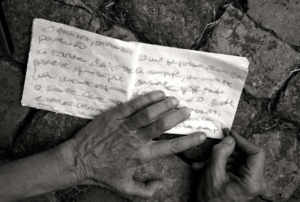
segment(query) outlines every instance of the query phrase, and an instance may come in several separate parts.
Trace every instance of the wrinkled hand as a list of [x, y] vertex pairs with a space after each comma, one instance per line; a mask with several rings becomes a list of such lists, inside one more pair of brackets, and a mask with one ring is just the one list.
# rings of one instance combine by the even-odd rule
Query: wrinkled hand
[[69, 141], [72, 146], [74, 152], [75, 170], [75, 177], [79, 184], [88, 184], [97, 185], [115, 190], [122, 194], [146, 198], [151, 197], [162, 184], [160, 180], [153, 180], [146, 183], [135, 181], [132, 178], [137, 168], [151, 160], [168, 155], [180, 152], [200, 144], [206, 139], [205, 134], [197, 133], [187, 136], [171, 140], [153, 141], [151, 140], [189, 118], [190, 111], [186, 108], [177, 109], [178, 105], [178, 100], [172, 97], [166, 98], [163, 92], [159, 91], [154, 91], [116, 107], [102, 114], [76, 134], [74, 138]]
[[[222, 140], [219, 144], [215, 145], [213, 149], [211, 158], [208, 163], [205, 169], [199, 184], [198, 195], [198, 202], [244, 202], [263, 192], [266, 188], [266, 183], [264, 175], [265, 151], [261, 148], [248, 141], [236, 133], [231, 131], [231, 136], [228, 136]], [[200, 169], [205, 164], [193, 164], [194, 169]]]

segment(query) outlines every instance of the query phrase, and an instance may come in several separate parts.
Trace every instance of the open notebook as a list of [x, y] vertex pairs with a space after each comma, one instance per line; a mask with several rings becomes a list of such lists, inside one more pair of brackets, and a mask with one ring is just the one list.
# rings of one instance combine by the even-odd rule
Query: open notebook
[[182, 134], [187, 134], [197, 131], [203, 131], [211, 138], [222, 138], [222, 127], [231, 128], [245, 80], [247, 76], [249, 63], [246, 58], [226, 55], [187, 50], [133, 42], [127, 42], [107, 37], [65, 25], [41, 19], [35, 19], [33, 25], [31, 46], [22, 101], [22, 105], [37, 108], [84, 118], [92, 119], [100, 113], [121, 103], [153, 90], [163, 90], [167, 96], [173, 96], [180, 100], [180, 106], [187, 106], [191, 111], [190, 119], [172, 129], [167, 133]]

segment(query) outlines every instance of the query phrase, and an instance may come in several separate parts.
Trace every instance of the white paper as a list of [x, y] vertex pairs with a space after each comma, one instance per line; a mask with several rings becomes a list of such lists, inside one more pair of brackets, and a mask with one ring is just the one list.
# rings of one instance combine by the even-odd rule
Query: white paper
[[153, 90], [162, 90], [169, 96], [173, 96], [180, 100], [180, 106], [187, 106], [191, 111], [190, 119], [167, 132], [176, 134], [187, 134], [198, 131], [203, 131], [211, 138], [223, 138], [222, 128], [231, 128], [245, 80], [247, 76], [249, 63], [247, 58], [196, 51], [192, 51], [146, 44], [126, 42], [99, 35], [65, 25], [40, 19], [34, 19], [33, 32], [25, 84], [22, 101], [22, 105], [90, 119], [121, 102], [125, 102], [137, 96]]

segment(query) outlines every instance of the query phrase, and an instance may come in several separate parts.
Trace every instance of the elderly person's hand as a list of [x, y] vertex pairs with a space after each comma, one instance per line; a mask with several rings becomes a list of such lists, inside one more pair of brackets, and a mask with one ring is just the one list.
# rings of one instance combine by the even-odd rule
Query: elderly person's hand
[[97, 185], [117, 191], [125, 195], [147, 198], [152, 196], [163, 183], [158, 180], [154, 180], [144, 183], [133, 180], [134, 173], [140, 166], [153, 159], [183, 151], [197, 145], [201, 144], [206, 138], [205, 134], [201, 133], [197, 133], [182, 137], [170, 140], [154, 141], [152, 140], [173, 127], [184, 121], [188, 118], [190, 113], [187, 108], [178, 108], [178, 100], [172, 97], [166, 98], [163, 92], [159, 91], [155, 91], [139, 97], [133, 100], [116, 107], [102, 114], [82, 129], [71, 139], [58, 146], [44, 152], [4, 164], [0, 165], [0, 197], [2, 202], [15, 201], [47, 193], [52, 192], [58, 189], [63, 189], [82, 184], [86, 184]]
[[[219, 144], [214, 146], [211, 158], [208, 163], [200, 181], [198, 191], [198, 202], [244, 202], [263, 192], [266, 188], [266, 183], [264, 174], [265, 154], [264, 150], [243, 138], [235, 132], [231, 132], [231, 136], [225, 137]], [[196, 170], [201, 168], [202, 164], [194, 164], [193, 166]]]
[[68, 142], [67, 147], [72, 148], [70, 157], [74, 163], [74, 178], [78, 184], [91, 184], [109, 188], [126, 195], [131, 195], [146, 198], [151, 197], [162, 184], [160, 180], [155, 180], [144, 183], [135, 181], [132, 178], [137, 168], [149, 161], [153, 159], [183, 151], [200, 144], [206, 139], [205, 133], [197, 133], [187, 136], [171, 140], [153, 141], [152, 140], [171, 128], [188, 119], [190, 113], [187, 108], [178, 108], [178, 100], [172, 97], [166, 98], [163, 92], [159, 91], [154, 91], [110, 110], [102, 114], [76, 134], [74, 138]]

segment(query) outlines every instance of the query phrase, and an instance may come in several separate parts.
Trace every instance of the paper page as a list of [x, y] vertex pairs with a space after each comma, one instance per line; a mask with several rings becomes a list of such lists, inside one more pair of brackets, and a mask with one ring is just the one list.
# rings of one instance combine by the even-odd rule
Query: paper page
[[106, 37], [65, 25], [41, 19], [35, 19], [33, 25], [31, 47], [27, 69], [25, 85], [22, 101], [22, 105], [71, 115], [86, 118], [93, 118], [105, 110], [117, 105], [118, 103], [127, 101], [128, 93], [127, 89], [132, 76], [132, 68], [135, 56], [136, 44], [122, 41]]
[[191, 51], [185, 51], [174, 48], [150, 45], [144, 44], [140, 44], [138, 58], [135, 69], [136, 77], [133, 85], [132, 98], [146, 93], [153, 90], [162, 90], [166, 92], [167, 96], [173, 96], [180, 100], [180, 106], [187, 106], [191, 111], [191, 116], [188, 120], [168, 131], [168, 133], [181, 134], [188, 134], [197, 131], [202, 131], [206, 133], [208, 137], [219, 138], [223, 138], [222, 128], [231, 128], [237, 108], [240, 96], [247, 76], [249, 61], [245, 58], [231, 56], [227, 56], [217, 54]]

